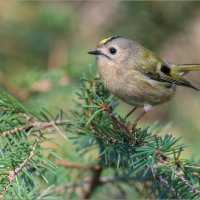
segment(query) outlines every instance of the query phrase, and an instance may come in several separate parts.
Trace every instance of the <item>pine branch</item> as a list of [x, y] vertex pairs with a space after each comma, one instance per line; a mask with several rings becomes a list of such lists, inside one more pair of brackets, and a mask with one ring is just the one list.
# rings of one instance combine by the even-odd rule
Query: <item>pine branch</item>
[[[48, 120], [48, 117], [44, 113], [45, 119], [39, 118], [35, 115], [30, 113], [19, 103], [15, 99], [8, 95], [4, 93], [0, 93], [1, 99], [0, 105], [1, 103], [0, 119], [1, 123], [0, 128], [1, 133], [0, 134], [1, 141], [0, 142], [0, 150], [1, 154], [0, 159], [1, 164], [0, 171], [0, 195], [1, 199], [5, 199], [9, 198], [14, 199], [16, 194], [19, 199], [30, 199], [34, 198], [35, 194], [31, 190], [36, 192], [35, 186], [36, 176], [34, 178], [33, 173], [42, 173], [39, 171], [46, 169], [52, 170], [55, 166], [51, 161], [47, 159], [44, 153], [45, 149], [42, 147], [42, 143], [46, 141], [46, 134], [53, 134], [54, 132], [61, 133], [61, 129], [57, 127], [69, 123], [69, 120], [63, 120], [62, 118], [53, 120]], [[21, 193], [16, 193], [16, 191], [21, 191]], [[24, 179], [26, 181], [25, 186], [24, 183]], [[45, 177], [41, 175], [44, 179]]]
[[[186, 148], [186, 145], [180, 143], [180, 141], [169, 134], [162, 136], [152, 134], [152, 126], [141, 128], [135, 127], [125, 118], [119, 115], [114, 111], [117, 105], [117, 101], [103, 86], [99, 79], [90, 80], [85, 78], [81, 80], [80, 91], [78, 94], [79, 99], [76, 103], [76, 107], [69, 118], [64, 120], [62, 112], [57, 118], [47, 113], [34, 114], [29, 112], [17, 101], [5, 93], [0, 94], [2, 101], [0, 101], [1, 110], [0, 115], [0, 139], [0, 160], [1, 164], [0, 171], [0, 186], [1, 198], [13, 198], [16, 194], [18, 199], [31, 199], [39, 197], [45, 199], [45, 195], [52, 197], [58, 194], [70, 199], [72, 194], [76, 194], [78, 197], [87, 199], [95, 196], [98, 192], [97, 188], [108, 184], [109, 186], [123, 188], [122, 185], [127, 185], [133, 190], [137, 191], [143, 198], [166, 199], [192, 199], [200, 197], [199, 177], [200, 169], [200, 163], [196, 161], [188, 159], [181, 159], [182, 153]], [[70, 140], [77, 153], [76, 161], [72, 162], [69, 158], [60, 160], [47, 157], [47, 151], [49, 154], [49, 149], [43, 148], [42, 143], [50, 139], [45, 136], [54, 134], [59, 134], [66, 139]], [[56, 174], [55, 180], [62, 178], [63, 182], [46, 190], [36, 187], [38, 180], [42, 181], [42, 177], [47, 182], [44, 174], [49, 173], [49, 179], [56, 170], [56, 164], [59, 170], [65, 170], [67, 173], [67, 178], [63, 179], [63, 171]], [[127, 196], [126, 190], [122, 189], [121, 195]], [[50, 155], [58, 156], [55, 152], [50, 152]], [[68, 170], [77, 171], [74, 173]], [[55, 184], [52, 180], [51, 185]], [[18, 194], [16, 191], [22, 191]]]
[[[160, 137], [149, 132], [149, 128], [137, 128], [124, 118], [117, 116], [113, 111], [116, 105], [116, 102], [103, 87], [100, 81], [96, 79], [92, 81], [84, 79], [81, 84], [81, 91], [78, 95], [83, 102], [77, 106], [84, 108], [78, 112], [74, 112], [75, 119], [77, 119], [74, 131], [75, 134], [88, 135], [91, 141], [92, 136], [97, 139], [93, 144], [98, 146], [100, 140], [103, 145], [103, 151], [100, 155], [104, 157], [104, 165], [108, 166], [114, 169], [121, 170], [126, 174], [127, 172], [136, 174], [138, 177], [138, 184], [142, 178], [145, 186], [145, 180], [151, 180], [152, 184], [151, 188], [148, 187], [144, 190], [155, 190], [154, 192], [155, 198], [159, 198], [163, 191], [165, 191], [165, 198], [189, 198], [199, 196], [199, 190], [197, 184], [199, 179], [198, 175], [193, 172], [191, 167], [190, 173], [185, 170], [184, 163], [187, 160], [183, 161], [179, 159], [181, 152], [185, 149], [185, 145], [178, 144], [178, 139], [173, 138], [172, 135], [167, 135], [163, 137]], [[193, 167], [198, 166], [199, 162], [192, 161]], [[184, 192], [180, 192], [180, 187], [184, 188]], [[156, 182], [162, 183], [155, 187]], [[82, 148], [87, 148], [86, 146], [82, 146]], [[173, 181], [172, 176], [175, 176]], [[186, 195], [186, 190], [189, 193]]]
[[91, 165], [79, 163], [75, 163], [68, 160], [55, 160], [54, 162], [58, 165], [63, 166], [68, 168], [81, 169], [93, 171], [98, 171], [100, 167], [101, 166], [94, 164], [96, 165]]
[[171, 165], [170, 169], [179, 179], [182, 183], [188, 187], [192, 192], [196, 193], [196, 195], [200, 197], [200, 190], [194, 188], [189, 182], [183, 175], [183, 173], [182, 175], [179, 171], [175, 170]]
[[158, 178], [161, 184], [164, 184], [169, 190], [170, 191], [172, 192], [176, 200], [177, 199], [182, 199], [180, 194], [177, 193], [175, 189], [166, 179], [161, 176], [158, 176]]
[[101, 174], [103, 169], [99, 166], [99, 167], [94, 169], [93, 172], [92, 178], [91, 179], [89, 183], [89, 186], [87, 191], [85, 191], [85, 193], [83, 197], [84, 199], [88, 199], [91, 198], [91, 197], [96, 189], [99, 185], [100, 184], [100, 180]]
[[12, 170], [13, 171], [10, 171], [7, 177], [8, 177], [8, 182], [3, 190], [0, 194], [0, 198], [3, 199], [5, 197], [6, 193], [9, 189], [16, 178], [19, 174], [20, 173], [21, 173], [24, 168], [27, 167], [28, 163], [32, 158], [35, 154], [38, 144], [41, 138], [41, 133], [42, 132], [38, 131], [38, 135], [37, 136], [36, 141], [33, 146], [29, 153], [29, 155], [17, 168]]

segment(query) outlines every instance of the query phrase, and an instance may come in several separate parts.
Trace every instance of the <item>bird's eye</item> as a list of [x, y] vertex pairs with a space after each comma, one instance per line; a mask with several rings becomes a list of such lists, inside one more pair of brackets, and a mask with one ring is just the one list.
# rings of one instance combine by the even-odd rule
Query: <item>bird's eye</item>
[[117, 51], [116, 48], [112, 47], [110, 49], [109, 47], [109, 51], [112, 55], [116, 54]]

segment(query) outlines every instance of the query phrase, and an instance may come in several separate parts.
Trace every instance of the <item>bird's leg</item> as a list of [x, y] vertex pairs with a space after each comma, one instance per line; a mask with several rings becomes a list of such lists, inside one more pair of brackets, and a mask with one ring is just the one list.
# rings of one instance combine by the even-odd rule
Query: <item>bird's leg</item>
[[148, 104], [145, 104], [143, 109], [144, 109], [142, 113], [138, 116], [134, 122], [133, 127], [133, 128], [136, 127], [137, 124], [140, 119], [150, 110], [152, 106]]
[[147, 112], [144, 110], [136, 119], [134, 122], [134, 125], [138, 124], [137, 123]]
[[138, 108], [136, 107], [135, 107], [125, 116], [125, 120]]

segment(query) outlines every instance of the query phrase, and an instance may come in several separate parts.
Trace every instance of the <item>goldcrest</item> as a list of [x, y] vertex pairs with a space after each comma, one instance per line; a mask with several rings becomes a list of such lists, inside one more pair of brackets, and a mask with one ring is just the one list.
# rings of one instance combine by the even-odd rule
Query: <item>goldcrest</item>
[[183, 77], [187, 73], [194, 70], [200, 70], [200, 64], [181, 64], [175, 65], [162, 60], [162, 59], [153, 52], [137, 43], [135, 41], [118, 36], [114, 37], [110, 37], [102, 40], [94, 51], [87, 52], [96, 56], [96, 61], [99, 73], [105, 87], [115, 95], [127, 103], [137, 107], [143, 107], [146, 112], [153, 106], [160, 104], [169, 100], [174, 95], [176, 86], [185, 86], [197, 90], [199, 90]]

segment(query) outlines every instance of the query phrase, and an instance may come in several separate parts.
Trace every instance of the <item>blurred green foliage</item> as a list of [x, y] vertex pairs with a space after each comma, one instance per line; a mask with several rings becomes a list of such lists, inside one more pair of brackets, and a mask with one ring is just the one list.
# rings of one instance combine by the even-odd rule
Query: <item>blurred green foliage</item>
[[140, 2], [129, 2], [123, 3], [118, 7], [118, 11], [116, 11], [120, 14], [116, 16], [115, 22], [112, 26], [108, 28], [108, 32], [117, 32], [118, 35], [124, 34], [130, 38], [135, 38], [135, 40], [139, 41], [148, 47], [155, 50], [159, 48], [171, 35], [178, 31], [182, 30], [184, 23], [193, 16], [194, 12], [200, 5], [198, 2], [177, 1], [169, 2], [156, 1], [144, 2], [146, 1]]
[[[30, 70], [37, 71], [40, 75], [50, 69], [63, 70], [63, 73], [70, 75], [70, 78], [78, 80], [82, 73], [87, 70], [88, 66], [91, 62], [91, 58], [86, 53], [92, 44], [94, 49], [96, 42], [96, 34], [99, 39], [108, 35], [122, 35], [130, 38], [134, 38], [152, 49], [159, 49], [160, 45], [167, 40], [169, 36], [177, 31], [180, 31], [184, 23], [192, 16], [194, 12], [200, 5], [198, 2], [119, 2], [113, 9], [110, 3], [107, 8], [112, 8], [114, 13], [106, 19], [103, 25], [99, 25], [100, 33], [96, 32], [98, 30], [90, 30], [90, 24], [87, 24], [86, 30], [91, 33], [88, 38], [82, 31], [80, 27], [83, 22], [84, 16], [80, 16], [80, 13], [84, 14], [88, 12], [95, 6], [101, 8], [100, 3], [85, 2], [45, 3], [40, 2], [2, 3], [1, 10], [0, 38], [1, 42], [0, 53], [0, 67], [2, 72], [6, 79], [12, 79], [18, 76], [18, 79], [24, 79]], [[97, 18], [91, 18], [91, 21], [99, 20], [103, 16], [97, 16], [91, 13], [91, 17], [94, 16]]]

